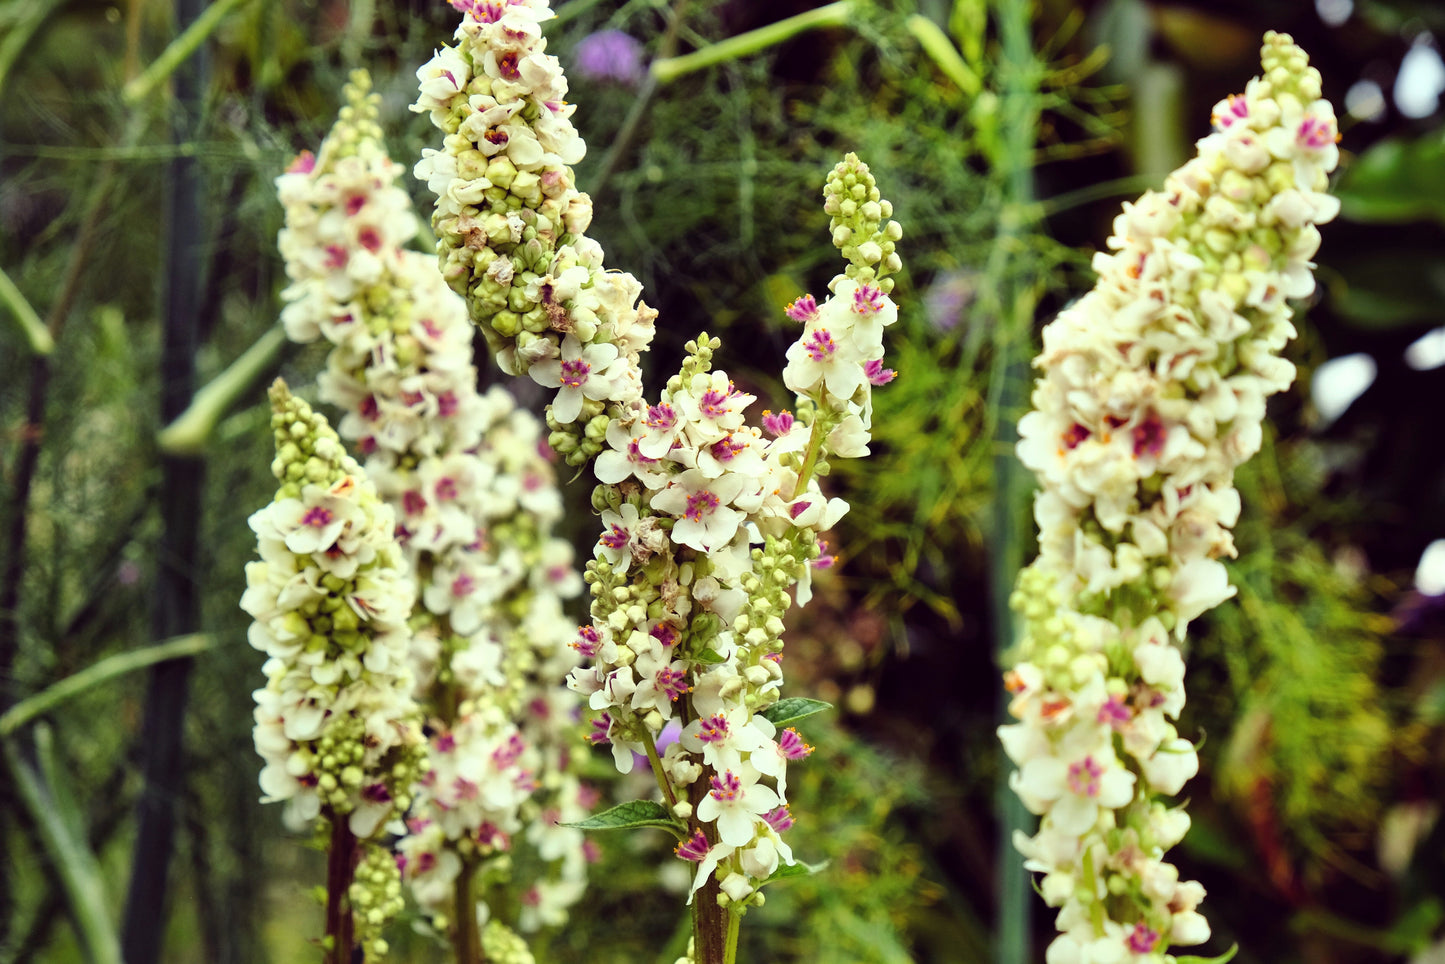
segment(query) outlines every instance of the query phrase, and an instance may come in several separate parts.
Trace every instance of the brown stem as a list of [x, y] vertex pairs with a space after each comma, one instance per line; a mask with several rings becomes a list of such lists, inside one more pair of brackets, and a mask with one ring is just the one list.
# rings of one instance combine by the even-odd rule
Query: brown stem
[[[728, 913], [718, 902], [720, 887], [715, 873], [699, 889], [693, 898], [694, 956], [695, 964], [724, 964], [728, 924]], [[689, 786], [689, 796], [694, 812], [709, 789], [711, 768], [705, 768], [702, 774]], [[715, 834], [707, 834], [707, 830], [693, 817], [692, 830], [702, 830], [708, 835], [710, 845], [716, 845]]]
[[349, 899], [349, 890], [360, 855], [358, 840], [349, 828], [349, 823], [345, 815], [337, 815], [327, 807], [326, 816], [331, 824], [331, 837], [328, 851], [325, 964], [352, 964], [354, 949], [354, 924]]
[[456, 964], [483, 964], [485, 957], [482, 947], [477, 920], [474, 890], [476, 863], [466, 860], [455, 882], [454, 897], [454, 916], [452, 935]]

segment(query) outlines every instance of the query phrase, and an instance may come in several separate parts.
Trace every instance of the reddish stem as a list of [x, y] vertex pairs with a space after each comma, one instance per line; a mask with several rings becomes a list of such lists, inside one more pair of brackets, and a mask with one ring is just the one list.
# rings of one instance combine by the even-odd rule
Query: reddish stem
[[349, 899], [349, 890], [360, 855], [358, 840], [350, 830], [348, 820], [331, 812], [328, 807], [326, 814], [331, 823], [331, 837], [328, 851], [325, 964], [353, 964], [354, 948], [354, 924]]

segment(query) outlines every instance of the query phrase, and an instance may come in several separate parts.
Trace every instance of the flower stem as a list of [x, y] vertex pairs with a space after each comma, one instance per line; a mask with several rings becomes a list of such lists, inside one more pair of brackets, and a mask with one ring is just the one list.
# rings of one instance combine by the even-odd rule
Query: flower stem
[[746, 56], [783, 42], [804, 31], [815, 28], [846, 25], [850, 19], [853, 7], [852, 0], [837, 0], [831, 3], [706, 46], [685, 55], [656, 58], [649, 67], [650, 75], [661, 83], [667, 83], [685, 74]]
[[465, 861], [455, 882], [454, 895], [452, 939], [456, 964], [482, 964], [485, 960], [477, 921], [476, 902], [473, 890], [476, 867], [472, 861]]
[[351, 833], [346, 815], [337, 815], [327, 807], [326, 816], [331, 824], [331, 837], [328, 852], [327, 894], [325, 944], [325, 964], [352, 964], [354, 943], [354, 926], [349, 899], [349, 890], [359, 854], [356, 837]]
[[670, 808], [675, 807], [678, 802], [670, 781], [663, 768], [654, 741], [650, 738], [643, 741], [648, 758], [659, 785]]
[[792, 496], [794, 498], [804, 492], [812, 476], [823, 447], [824, 438], [823, 427], [824, 415], [821, 409], [816, 409], [805, 457], [799, 470], [798, 477]]
[[202, 13], [183, 33], [179, 35], [143, 73], [126, 84], [122, 92], [122, 98], [128, 106], [134, 106], [146, 98], [170, 76], [186, 60], [195, 52], [216, 29], [227, 15], [248, 0], [218, 0], [206, 8]]
[[728, 911], [728, 925], [724, 955], [724, 964], [736, 964], [740, 926], [742, 915], [730, 907]]

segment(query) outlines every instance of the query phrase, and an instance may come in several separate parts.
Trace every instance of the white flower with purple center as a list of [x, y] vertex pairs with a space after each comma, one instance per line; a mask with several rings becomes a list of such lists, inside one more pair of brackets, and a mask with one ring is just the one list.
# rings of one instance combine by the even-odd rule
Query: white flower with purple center
[[694, 720], [683, 728], [679, 739], [685, 749], [701, 755], [705, 764], [720, 770], [741, 762], [744, 754], [752, 754], [770, 745], [774, 726], [763, 717], [751, 715], [744, 707], [732, 707]]
[[665, 400], [647, 408], [643, 424], [646, 430], [639, 443], [639, 450], [645, 456], [655, 459], [665, 458], [676, 445], [683, 428], [683, 420], [676, 407]]
[[633, 475], [646, 486], [655, 489], [665, 486], [675, 465], [647, 455], [641, 450], [645, 436], [634, 436], [620, 422], [614, 421], [609, 425], [606, 437], [608, 447], [599, 454], [594, 465], [594, 471], [599, 481], [608, 484], [615, 484]]
[[598, 541], [596, 553], [603, 558], [619, 573], [626, 572], [633, 556], [632, 547], [640, 522], [637, 507], [629, 503], [623, 503], [618, 511], [604, 510], [600, 517], [605, 530]]
[[575, 421], [580, 414], [584, 398], [599, 400], [608, 398], [613, 390], [613, 383], [625, 365], [625, 360], [619, 360], [616, 346], [604, 343], [582, 346], [574, 336], [570, 335], [562, 340], [560, 357], [548, 359], [532, 365], [530, 375], [541, 386], [558, 388], [558, 393], [552, 405], [552, 414], [560, 425]]
[[721, 842], [734, 848], [749, 845], [756, 835], [755, 825], [759, 818], [780, 805], [781, 801], [774, 790], [758, 782], [759, 772], [750, 764], [742, 763], [713, 776], [710, 781], [708, 794], [699, 802], [696, 812], [698, 819], [707, 822], [715, 822]]
[[813, 397], [823, 392], [840, 401], [848, 401], [867, 381], [861, 364], [866, 360], [853, 348], [852, 343], [836, 338], [828, 328], [809, 326], [802, 338], [789, 347], [786, 355], [788, 362], [783, 372], [785, 385], [798, 394]]
[[672, 532], [673, 542], [704, 552], [724, 546], [731, 542], [746, 517], [730, 505], [744, 490], [744, 478], [735, 474], [728, 474], [716, 479], [710, 479], [697, 469], [689, 469], [676, 476], [666, 488], [652, 497], [650, 504], [652, 508], [676, 517]]
[[1010, 784], [1033, 813], [1047, 814], [1054, 827], [1067, 834], [1081, 835], [1095, 826], [1101, 808], [1118, 809], [1128, 804], [1134, 796], [1135, 775], [1117, 761], [1111, 749], [1101, 747], [1069, 762], [1054, 756], [1040, 756], [1026, 761], [1010, 778]]

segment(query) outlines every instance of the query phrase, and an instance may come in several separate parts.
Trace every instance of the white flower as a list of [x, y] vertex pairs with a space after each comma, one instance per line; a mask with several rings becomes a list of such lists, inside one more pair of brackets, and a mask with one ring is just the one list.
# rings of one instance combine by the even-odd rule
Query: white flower
[[745, 516], [729, 504], [743, 492], [745, 481], [741, 475], [729, 474], [710, 480], [698, 469], [689, 469], [673, 478], [665, 489], [653, 496], [650, 502], [652, 508], [676, 517], [672, 532], [672, 541], [704, 552], [721, 547], [731, 542]]
[[621, 366], [616, 346], [609, 344], [589, 344], [584, 348], [574, 336], [569, 335], [562, 340], [560, 358], [552, 358], [534, 363], [528, 371], [536, 382], [545, 387], [559, 387], [558, 393], [552, 407], [552, 413], [558, 422], [563, 424], [575, 421], [580, 413], [584, 397], [597, 400], [610, 398], [614, 388], [614, 381], [620, 373]]
[[721, 842], [732, 847], [742, 847], [751, 843], [755, 836], [755, 824], [758, 818], [780, 805], [781, 801], [772, 789], [757, 782], [759, 772], [748, 764], [742, 763], [711, 778], [709, 792], [699, 803], [696, 811], [698, 819], [716, 823]]

